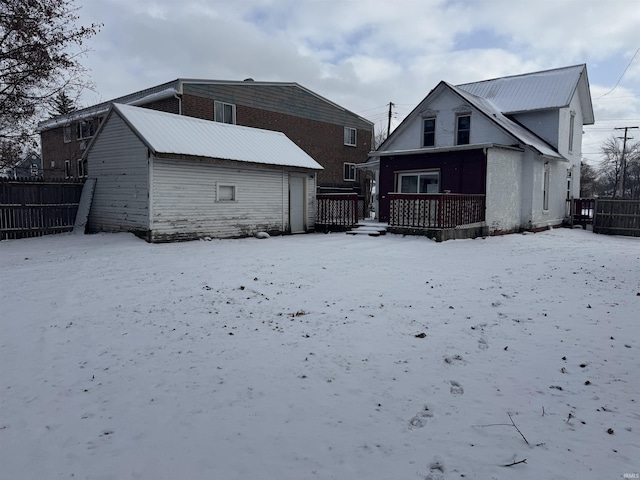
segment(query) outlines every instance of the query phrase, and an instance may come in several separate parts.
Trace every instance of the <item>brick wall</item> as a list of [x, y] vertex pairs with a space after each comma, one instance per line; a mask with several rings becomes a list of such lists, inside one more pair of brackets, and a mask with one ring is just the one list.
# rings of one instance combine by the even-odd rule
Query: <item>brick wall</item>
[[[322, 122], [236, 104], [236, 124], [251, 127], [282, 132], [326, 169], [318, 173], [318, 185], [326, 187], [347, 188], [360, 188], [360, 182], [343, 181], [344, 163], [361, 163], [366, 161], [371, 147], [371, 132], [361, 129], [357, 130], [357, 146], [344, 146], [344, 127], [349, 125], [342, 125]], [[214, 109], [214, 101], [210, 99], [188, 95], [183, 95], [183, 114], [213, 121]]]
[[[45, 179], [56, 179], [65, 178], [65, 161], [69, 159], [70, 163], [71, 177], [77, 178], [81, 172], [78, 172], [77, 160], [81, 158], [85, 148], [89, 145], [91, 138], [79, 140], [77, 137], [77, 122], [70, 122], [71, 132], [70, 142], [64, 143], [64, 126], [57, 127], [41, 132], [41, 145], [43, 165], [43, 175]], [[172, 113], [179, 113], [179, 100], [172, 97], [142, 105], [145, 108]], [[98, 125], [94, 126], [97, 130]], [[102, 116], [106, 116], [105, 112]]]
[[[357, 129], [357, 146], [344, 146], [344, 127], [349, 125], [329, 123], [264, 110], [242, 105], [236, 105], [236, 124], [245, 126], [283, 132], [301, 148], [325, 168], [318, 175], [318, 185], [322, 187], [349, 188], [361, 189], [361, 179], [355, 182], [343, 180], [344, 163], [361, 163], [367, 160], [368, 153], [371, 149], [371, 131]], [[71, 142], [64, 143], [62, 126], [42, 132], [41, 137], [43, 164], [45, 178], [65, 178], [65, 160], [70, 160], [72, 177], [78, 177], [77, 161], [82, 155], [81, 141], [77, 139], [77, 127], [74, 121], [71, 125]], [[182, 98], [182, 115], [209, 120], [214, 120], [214, 100], [197, 96], [184, 94]], [[178, 114], [181, 108], [177, 98], [172, 97], [143, 105], [141, 107]], [[83, 144], [88, 145], [91, 139], [85, 139]]]

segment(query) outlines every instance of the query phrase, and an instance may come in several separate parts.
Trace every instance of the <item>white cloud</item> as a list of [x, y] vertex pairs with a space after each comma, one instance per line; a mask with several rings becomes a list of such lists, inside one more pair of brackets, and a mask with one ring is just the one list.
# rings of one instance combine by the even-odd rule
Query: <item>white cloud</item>
[[[101, 33], [89, 43], [94, 50], [85, 63], [91, 70], [100, 95], [86, 97], [88, 102], [104, 100], [181, 77], [294, 81], [356, 112], [368, 111], [392, 101], [398, 105], [398, 122], [441, 80], [456, 84], [586, 62], [592, 84], [596, 121], [608, 125], [607, 118], [615, 118], [621, 122], [640, 122], [640, 55], [629, 65], [632, 56], [640, 46], [637, 34], [640, 18], [636, 0], [543, 0], [528, 3], [509, 0], [398, 0], [394, 2], [375, 0], [316, 0], [170, 1], [106, 0], [86, 3], [80, 11], [82, 22], [105, 22]], [[614, 92], [621, 102], [608, 99], [596, 103], [595, 98], [613, 87], [628, 64], [629, 68]]]

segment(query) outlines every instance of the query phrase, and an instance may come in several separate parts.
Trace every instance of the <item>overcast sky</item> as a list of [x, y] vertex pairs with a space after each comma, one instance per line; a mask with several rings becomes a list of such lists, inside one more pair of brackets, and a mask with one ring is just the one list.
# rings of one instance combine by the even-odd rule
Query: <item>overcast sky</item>
[[[640, 126], [640, 6], [637, 0], [197, 0], [92, 0], [80, 3], [80, 24], [104, 23], [100, 33], [89, 42], [90, 53], [83, 63], [88, 67], [97, 91], [83, 96], [83, 106], [107, 100], [179, 78], [190, 78], [295, 82], [374, 122], [377, 130], [386, 128], [389, 101], [394, 103], [392, 126], [396, 125], [442, 80], [457, 84], [584, 63], [587, 65], [597, 125], [586, 127], [582, 154], [592, 163], [598, 162], [600, 143], [609, 136], [624, 134], [613, 127]], [[640, 129], [629, 133], [640, 141]]]

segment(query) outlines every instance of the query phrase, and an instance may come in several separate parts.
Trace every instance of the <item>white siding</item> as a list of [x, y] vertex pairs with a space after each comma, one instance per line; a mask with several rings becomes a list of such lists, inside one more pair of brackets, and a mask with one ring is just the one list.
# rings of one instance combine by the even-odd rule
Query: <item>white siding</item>
[[404, 150], [422, 148], [423, 133], [422, 128], [423, 117], [436, 116], [435, 148], [454, 146], [456, 143], [456, 117], [458, 113], [471, 112], [471, 121], [470, 144], [494, 143], [507, 145], [514, 144], [514, 139], [505, 133], [484, 115], [464, 103], [461, 98], [449, 90], [444, 90], [438, 94], [428, 99], [428, 108], [425, 102], [417, 108], [417, 115], [402, 126], [403, 130], [400, 132], [385, 145], [385, 150]]
[[[565, 164], [565, 168], [572, 169], [573, 180], [572, 189], [572, 193], [575, 198], [579, 198], [580, 190], [580, 174], [579, 176], [582, 145], [583, 115], [577, 92], [572, 99], [569, 107], [560, 110], [560, 122], [558, 131], [559, 139], [559, 152], [569, 160], [569, 164]], [[574, 115], [573, 149], [569, 152], [570, 124], [572, 111]], [[566, 193], [566, 184], [563, 189]]]
[[[211, 161], [153, 158], [152, 200], [152, 241], [198, 238], [209, 236], [219, 238], [232, 238], [252, 235], [259, 231], [285, 232], [289, 229], [288, 206], [288, 170], [271, 168], [221, 166]], [[216, 187], [217, 183], [236, 186], [236, 200], [232, 202], [216, 202]], [[308, 195], [315, 195], [315, 189], [308, 189]], [[313, 224], [315, 210], [308, 223]]]
[[89, 231], [135, 231], [143, 233], [149, 229], [148, 188], [148, 169], [147, 148], [126, 125], [119, 116], [112, 114], [92, 146], [88, 156], [88, 176], [97, 180], [88, 223]]
[[486, 222], [490, 233], [517, 231], [521, 226], [521, 199], [522, 163], [523, 154], [519, 152], [496, 148], [490, 148], [487, 153]]
[[317, 175], [314, 173], [310, 173], [307, 177], [307, 183], [306, 187], [307, 197], [307, 229], [311, 231], [315, 230], [316, 208], [316, 179]]
[[527, 112], [513, 115], [514, 120], [522, 124], [538, 136], [557, 149], [558, 147], [558, 139], [559, 115], [558, 110], [547, 110], [545, 111]]
[[[534, 156], [533, 165], [533, 202], [531, 216], [531, 228], [536, 229], [559, 225], [564, 219], [566, 204], [566, 171], [568, 164], [557, 160], [546, 160], [542, 157]], [[548, 210], [543, 210], [544, 182], [544, 163], [549, 161], [549, 206]]]

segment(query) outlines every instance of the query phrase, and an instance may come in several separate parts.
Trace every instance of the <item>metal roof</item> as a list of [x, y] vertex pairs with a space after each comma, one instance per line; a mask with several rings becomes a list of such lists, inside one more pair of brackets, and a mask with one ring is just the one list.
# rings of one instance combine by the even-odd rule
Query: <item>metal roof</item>
[[324, 168], [281, 132], [265, 130], [216, 122], [162, 112], [128, 105], [114, 104], [110, 117], [115, 110], [155, 154], [168, 154], [204, 157], [262, 164], [321, 170]]
[[509, 134], [525, 144], [536, 150], [539, 154], [555, 158], [563, 158], [553, 147], [524, 127], [506, 117], [492, 101], [476, 96], [465, 91], [460, 88], [442, 82], [463, 98], [467, 102], [471, 104]]
[[[457, 87], [476, 96], [489, 100], [503, 113], [510, 114], [527, 111], [568, 107], [584, 72], [586, 77], [586, 65], [578, 65], [550, 70], [500, 78], [465, 84], [457, 85]], [[590, 107], [586, 109], [585, 116], [588, 120]]]

